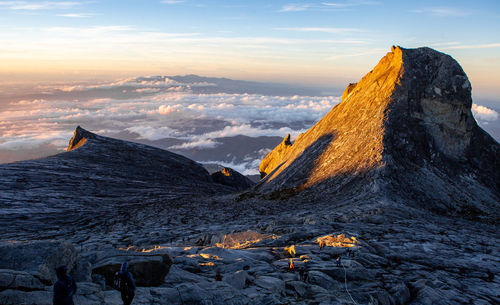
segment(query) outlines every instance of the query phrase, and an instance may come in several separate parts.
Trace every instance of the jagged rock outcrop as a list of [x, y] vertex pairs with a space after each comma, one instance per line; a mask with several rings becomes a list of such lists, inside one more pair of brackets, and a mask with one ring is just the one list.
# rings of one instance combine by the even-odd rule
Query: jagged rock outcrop
[[211, 176], [214, 182], [227, 186], [231, 187], [239, 191], [247, 189], [256, 184], [249, 179], [238, 172], [230, 168], [224, 167], [222, 170], [212, 173]]
[[471, 84], [459, 64], [450, 56], [428, 48], [408, 49], [394, 47], [358, 84], [349, 84], [342, 97], [342, 102], [334, 107], [327, 115], [289, 146], [283, 143], [270, 152], [261, 165], [265, 173], [272, 172], [258, 188], [258, 192], [291, 196], [306, 190], [315, 190], [308, 195], [358, 196], [363, 195], [396, 201], [400, 200], [443, 213], [456, 213], [464, 215], [498, 217], [500, 182], [500, 145], [477, 125], [471, 113]]
[[94, 139], [96, 138], [94, 134], [90, 132], [87, 131], [79, 126], [77, 126], [74, 132], [74, 136], [70, 139], [69, 144], [66, 151], [70, 151], [82, 146], [86, 143], [87, 139]]

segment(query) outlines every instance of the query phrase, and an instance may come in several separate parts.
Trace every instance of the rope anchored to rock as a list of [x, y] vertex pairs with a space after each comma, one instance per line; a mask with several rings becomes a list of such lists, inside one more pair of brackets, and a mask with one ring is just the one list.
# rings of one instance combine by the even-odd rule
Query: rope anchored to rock
[[345, 289], [350, 298], [354, 304], [358, 304], [352, 297], [348, 289], [347, 284], [347, 273], [344, 265], [342, 261], [341, 264], [344, 270], [345, 276]]

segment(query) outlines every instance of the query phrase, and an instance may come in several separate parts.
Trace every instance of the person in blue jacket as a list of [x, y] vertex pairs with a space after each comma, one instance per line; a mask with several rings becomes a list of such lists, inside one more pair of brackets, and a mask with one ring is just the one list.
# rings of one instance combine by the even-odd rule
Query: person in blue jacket
[[61, 266], [56, 269], [56, 274], [58, 279], [54, 285], [54, 289], [53, 304], [56, 305], [74, 305], [73, 299], [73, 295], [76, 293], [77, 287], [76, 283], [72, 277], [67, 274], [67, 270], [66, 266]]
[[121, 270], [115, 274], [114, 284], [116, 289], [118, 289], [121, 293], [121, 297], [124, 305], [130, 305], [135, 295], [135, 291], [136, 287], [132, 274], [128, 270], [128, 263], [124, 262], [121, 267]]

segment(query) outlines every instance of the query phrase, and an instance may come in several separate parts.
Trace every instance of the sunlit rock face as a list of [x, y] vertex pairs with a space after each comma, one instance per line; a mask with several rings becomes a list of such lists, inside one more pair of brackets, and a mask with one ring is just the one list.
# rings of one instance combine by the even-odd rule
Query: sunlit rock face
[[261, 162], [259, 166], [259, 171], [261, 175], [261, 178], [263, 178], [285, 161], [287, 154], [290, 150], [292, 144], [290, 139], [291, 139], [290, 133], [287, 135], [280, 144], [267, 155]]
[[383, 198], [397, 198], [441, 212], [455, 211], [464, 214], [485, 215], [497, 209], [500, 186], [500, 145], [478, 126], [471, 113], [471, 84], [461, 67], [452, 57], [429, 48], [408, 49], [393, 47], [389, 53], [367, 74], [357, 84], [349, 84], [345, 90], [341, 102], [316, 124], [292, 143], [279, 145], [262, 161], [261, 171], [268, 175], [256, 192], [270, 194], [271, 198], [287, 198], [306, 191], [304, 196], [314, 197], [330, 195], [338, 197], [368, 195]]
[[66, 151], [70, 151], [78, 148], [84, 145], [86, 142], [88, 138], [95, 139], [95, 135], [90, 132], [87, 131], [79, 126], [75, 129], [73, 137], [70, 140], [67, 148]]

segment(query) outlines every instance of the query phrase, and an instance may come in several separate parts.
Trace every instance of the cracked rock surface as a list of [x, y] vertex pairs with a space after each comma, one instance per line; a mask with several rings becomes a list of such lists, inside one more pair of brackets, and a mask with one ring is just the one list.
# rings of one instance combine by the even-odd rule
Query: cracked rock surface
[[[229, 185], [217, 184], [203, 168], [193, 161], [159, 149], [103, 137], [78, 128], [67, 152], [49, 158], [0, 165], [0, 304], [52, 304], [52, 286], [55, 266], [63, 262], [78, 283], [75, 304], [121, 304], [120, 294], [110, 287], [111, 276], [123, 261], [129, 261], [138, 285], [133, 304], [489, 304], [500, 304], [499, 190], [498, 145], [470, 119], [470, 84], [460, 67], [451, 57], [426, 48], [413, 50], [395, 48], [360, 83], [348, 85], [340, 104], [321, 121], [293, 143], [286, 139], [260, 170], [268, 175], [260, 184], [237, 195]], [[217, 271], [222, 278], [216, 281]]]

